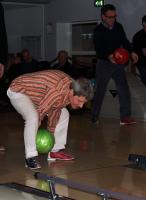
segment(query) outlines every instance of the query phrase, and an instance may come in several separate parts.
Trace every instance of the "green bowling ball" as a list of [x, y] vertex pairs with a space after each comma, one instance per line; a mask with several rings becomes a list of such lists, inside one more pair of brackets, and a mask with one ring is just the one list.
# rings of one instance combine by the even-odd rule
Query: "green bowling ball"
[[47, 192], [51, 192], [50, 191], [49, 183], [46, 181], [42, 180], [38, 180], [37, 185], [37, 189]]
[[36, 140], [36, 144], [37, 150], [38, 152], [43, 154], [47, 153], [51, 151], [55, 143], [55, 139], [53, 134], [47, 130], [45, 129], [39, 129], [37, 133]]

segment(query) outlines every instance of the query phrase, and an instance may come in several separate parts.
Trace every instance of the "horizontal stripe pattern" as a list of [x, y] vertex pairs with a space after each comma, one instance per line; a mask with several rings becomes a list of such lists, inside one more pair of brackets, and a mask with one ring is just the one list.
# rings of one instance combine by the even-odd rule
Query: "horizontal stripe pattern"
[[40, 121], [43, 120], [44, 116], [48, 114], [48, 129], [53, 132], [54, 132], [56, 126], [60, 117], [61, 109], [70, 103], [68, 98], [70, 90], [70, 85], [73, 79], [66, 74], [65, 73], [58, 70], [45, 70], [43, 71], [27, 74], [20, 76], [14, 80], [13, 81], [10, 86], [10, 89], [15, 92], [19, 92], [24, 94], [30, 97], [30, 98], [36, 107], [37, 110], [39, 114], [40, 120]]

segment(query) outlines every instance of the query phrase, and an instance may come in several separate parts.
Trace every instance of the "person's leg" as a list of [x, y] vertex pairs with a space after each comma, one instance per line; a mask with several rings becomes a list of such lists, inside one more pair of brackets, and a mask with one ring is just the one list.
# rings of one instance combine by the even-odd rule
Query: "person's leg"
[[68, 124], [69, 122], [69, 113], [67, 109], [65, 108], [64, 107], [61, 111], [61, 114], [57, 125], [54, 133], [55, 140], [55, 144], [52, 150], [53, 151], [59, 150], [61, 149], [65, 149], [65, 147], [67, 139]]
[[146, 67], [138, 66], [136, 67], [138, 68], [140, 75], [141, 80], [145, 86], [146, 84]]
[[107, 85], [110, 79], [112, 74], [115, 69], [115, 65], [107, 61], [101, 60], [100, 59], [97, 63], [96, 70], [96, 87], [93, 100], [93, 105], [91, 113], [91, 121], [94, 123], [96, 123], [98, 120], [101, 108], [105, 94], [107, 87]]
[[48, 156], [48, 160], [52, 160], [56, 159], [63, 160], [70, 160], [74, 159], [73, 156], [67, 154], [62, 151], [59, 150], [65, 149], [65, 147], [67, 139], [67, 135], [69, 119], [69, 113], [67, 109], [65, 108], [64, 107], [61, 111], [61, 114], [57, 125], [54, 133], [55, 140], [55, 144], [51, 152]]
[[120, 107], [120, 116], [121, 118], [129, 116], [131, 116], [131, 101], [129, 87], [127, 82], [126, 73], [124, 67], [122, 65], [118, 65], [120, 66], [117, 66], [117, 70], [113, 73], [112, 77], [115, 82], [117, 90], [118, 90], [119, 99]]
[[131, 99], [130, 92], [127, 80], [126, 73], [124, 67], [125, 66], [120, 65], [118, 67], [117, 65], [117, 70], [113, 73], [112, 77], [115, 82], [118, 92], [119, 97], [120, 109], [120, 117], [121, 121], [120, 124], [123, 125], [128, 125], [136, 123], [131, 117]]
[[20, 93], [13, 92], [9, 89], [8, 88], [7, 94], [10, 99], [10, 101], [13, 106], [19, 114], [21, 114], [25, 122], [24, 131], [24, 136], [25, 154], [25, 158], [27, 159], [38, 156], [38, 153], [36, 149], [36, 136], [38, 128], [38, 114], [35, 108], [33, 103], [28, 96], [25, 95]]

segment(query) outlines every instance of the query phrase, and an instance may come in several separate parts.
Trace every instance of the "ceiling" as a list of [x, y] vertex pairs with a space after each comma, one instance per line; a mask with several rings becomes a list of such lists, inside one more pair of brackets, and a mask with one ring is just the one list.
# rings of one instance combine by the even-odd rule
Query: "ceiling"
[[8, 3], [22, 3], [35, 4], [47, 4], [51, 2], [53, 0], [0, 0], [1, 2]]
[[44, 4], [48, 4], [52, 1], [54, 0], [0, 0], [0, 3], [1, 1], [5, 10], [10, 10], [23, 8], [27, 8], [27, 7], [39, 5]]

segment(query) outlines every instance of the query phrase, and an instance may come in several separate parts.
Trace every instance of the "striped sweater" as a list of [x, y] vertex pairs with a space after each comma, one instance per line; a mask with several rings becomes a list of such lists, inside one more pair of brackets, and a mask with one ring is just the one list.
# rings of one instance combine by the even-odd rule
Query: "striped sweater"
[[70, 103], [69, 99], [70, 85], [73, 79], [66, 74], [58, 70], [44, 70], [46, 71], [42, 71], [34, 73], [27, 74], [20, 76], [11, 82], [10, 89], [15, 92], [19, 92], [29, 96], [30, 100], [31, 99], [35, 106], [38, 112], [40, 123], [42, 119], [43, 120], [44, 116], [48, 115], [48, 129], [52, 132], [54, 132], [59, 119], [61, 113], [61, 109], [65, 107]]

